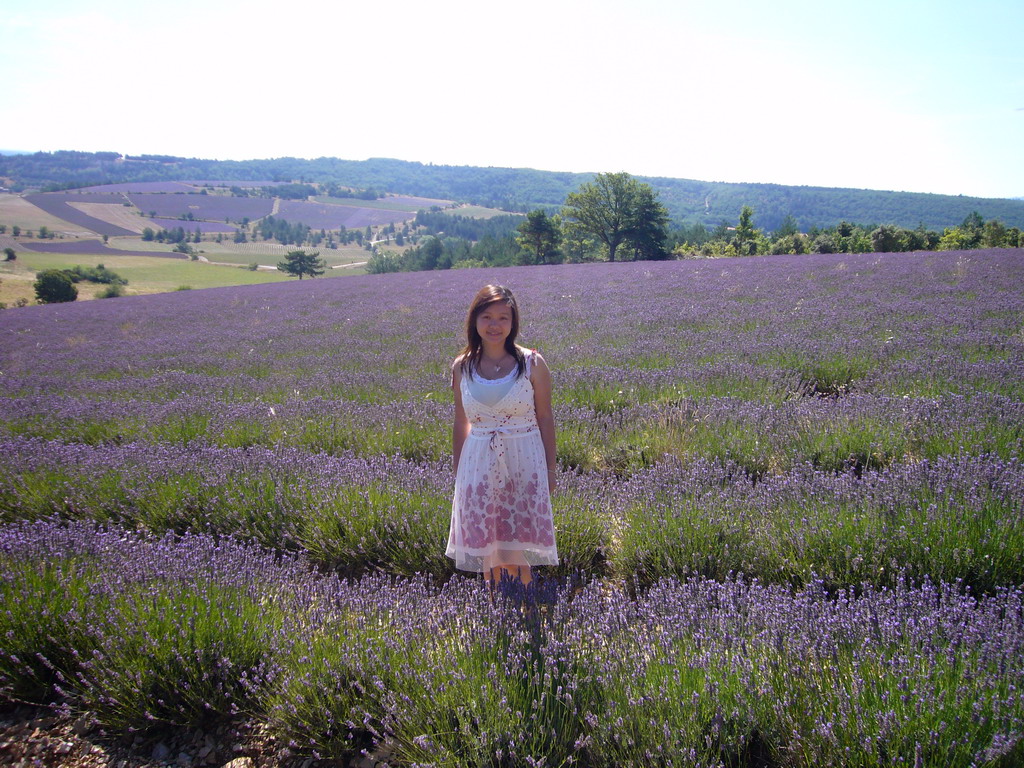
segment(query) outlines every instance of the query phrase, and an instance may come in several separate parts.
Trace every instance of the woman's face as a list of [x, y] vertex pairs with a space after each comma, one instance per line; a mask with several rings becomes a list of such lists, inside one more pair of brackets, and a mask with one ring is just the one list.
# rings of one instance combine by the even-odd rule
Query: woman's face
[[495, 301], [485, 306], [477, 315], [476, 324], [477, 331], [486, 344], [492, 344], [503, 346], [512, 329], [513, 319], [513, 310], [505, 301]]

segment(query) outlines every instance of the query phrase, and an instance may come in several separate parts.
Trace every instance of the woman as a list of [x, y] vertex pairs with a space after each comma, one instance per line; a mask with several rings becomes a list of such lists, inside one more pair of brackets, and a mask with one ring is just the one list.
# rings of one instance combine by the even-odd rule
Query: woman
[[555, 430], [552, 412], [550, 371], [541, 355], [516, 344], [520, 317], [514, 296], [507, 287], [487, 285], [475, 295], [466, 319], [466, 347], [452, 365], [455, 412], [453, 432], [453, 456], [456, 480], [447, 553], [458, 569], [482, 573], [492, 587], [506, 574], [526, 585], [532, 581], [532, 566], [558, 564], [550, 499], [555, 480]]

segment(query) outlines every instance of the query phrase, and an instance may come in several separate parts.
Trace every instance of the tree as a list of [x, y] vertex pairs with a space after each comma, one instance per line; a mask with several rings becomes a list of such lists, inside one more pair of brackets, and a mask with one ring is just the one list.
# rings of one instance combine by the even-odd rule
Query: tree
[[435, 236], [427, 236], [418, 247], [411, 250], [409, 255], [416, 265], [409, 269], [420, 270], [431, 270], [439, 268], [442, 257], [444, 253], [444, 245], [439, 237]]
[[4, 250], [5, 257], [4, 261], [16, 261], [16, 253], [14, 249], [10, 247], [6, 247]]
[[787, 214], [784, 218], [778, 229], [774, 232], [774, 237], [778, 239], [799, 233], [799, 227], [795, 218], [792, 214]]
[[982, 230], [981, 245], [987, 248], [997, 248], [1002, 247], [1005, 243], [1007, 231], [1005, 226], [1001, 221], [993, 219], [985, 223]]
[[981, 243], [984, 224], [984, 220], [980, 213], [976, 211], [972, 211], [964, 220], [961, 227], [966, 248], [974, 249], [980, 247]]
[[740, 213], [739, 222], [735, 230], [734, 239], [737, 253], [741, 255], [753, 255], [756, 251], [756, 242], [760, 232], [754, 227], [753, 220], [753, 209], [749, 206], [743, 206]]
[[50, 269], [38, 273], [34, 286], [38, 301], [43, 304], [69, 302], [76, 300], [78, 292], [69, 275], [63, 270]]
[[544, 264], [553, 262], [555, 256], [561, 240], [561, 234], [555, 222], [549, 217], [543, 209], [537, 209], [528, 213], [527, 217], [517, 228], [516, 243], [525, 250], [531, 250], [537, 263]]
[[950, 227], [945, 229], [938, 243], [938, 250], [969, 250], [975, 247], [973, 231], [963, 227]]
[[668, 212], [658, 201], [653, 190], [649, 185], [641, 184], [638, 192], [634, 226], [627, 236], [627, 243], [632, 247], [634, 260], [659, 260], [668, 258], [668, 251], [666, 247], [668, 218]]
[[896, 227], [889, 225], [883, 225], [871, 232], [871, 241], [875, 252], [890, 253], [900, 251], [900, 231]]
[[313, 277], [319, 276], [324, 274], [326, 267], [324, 260], [319, 257], [319, 251], [308, 253], [302, 250], [294, 250], [287, 253], [284, 261], [277, 263], [277, 269], [293, 276], [298, 276], [300, 280], [306, 275]]
[[812, 253], [827, 254], [835, 253], [836, 246], [832, 236], [825, 232], [814, 239], [811, 247]]
[[[563, 213], [568, 220], [577, 223], [607, 247], [609, 260], [614, 262], [619, 247], [633, 236], [644, 246], [656, 241], [659, 235], [659, 226], [662, 233], [667, 219], [667, 212], [655, 198], [650, 186], [636, 181], [628, 172], [597, 174], [593, 182], [582, 184], [578, 192], [570, 193], [566, 199]], [[661, 237], [662, 248], [667, 234]]]

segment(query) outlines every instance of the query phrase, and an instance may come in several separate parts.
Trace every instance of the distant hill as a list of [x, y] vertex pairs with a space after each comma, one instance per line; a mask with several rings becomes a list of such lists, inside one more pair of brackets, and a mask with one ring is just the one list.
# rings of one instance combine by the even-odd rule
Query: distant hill
[[[216, 179], [228, 182], [264, 180], [328, 183], [383, 190], [391, 193], [454, 200], [519, 212], [538, 207], [558, 208], [568, 194], [595, 174], [471, 166], [443, 166], [383, 158], [356, 161], [333, 158], [302, 159], [282, 158], [242, 161], [220, 161], [157, 155], [123, 156], [115, 152], [92, 153], [65, 151], [22, 155], [0, 155], [0, 183], [16, 191], [31, 189], [51, 190], [113, 183]], [[1000, 199], [854, 189], [715, 182], [659, 177], [637, 177], [655, 188], [676, 224], [703, 222], [711, 229], [724, 221], [734, 224], [743, 205], [754, 208], [756, 226], [769, 230], [777, 229], [786, 216], [793, 216], [801, 229], [832, 226], [844, 220], [860, 224], [892, 224], [911, 229], [921, 224], [933, 231], [960, 224], [972, 212], [1024, 229], [1024, 200]]]

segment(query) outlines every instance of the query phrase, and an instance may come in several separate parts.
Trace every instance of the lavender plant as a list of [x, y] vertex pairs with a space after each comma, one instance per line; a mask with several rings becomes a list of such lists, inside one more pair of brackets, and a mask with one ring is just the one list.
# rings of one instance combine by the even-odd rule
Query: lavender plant
[[[820, 581], [798, 590], [746, 580], [664, 579], [635, 596], [623, 585], [602, 581], [556, 587], [523, 604], [524, 594], [489, 594], [479, 583], [458, 577], [441, 586], [429, 579], [373, 575], [354, 581], [309, 571], [299, 560], [269, 557], [256, 548], [202, 535], [151, 538], [120, 529], [42, 521], [0, 527], [0, 584], [7, 597], [22, 593], [44, 561], [55, 575], [45, 583], [55, 604], [75, 595], [97, 596], [66, 617], [42, 614], [42, 627], [73, 623], [77, 632], [52, 633], [42, 665], [61, 672], [48, 683], [69, 708], [88, 708], [108, 728], [153, 729], [230, 716], [265, 723], [297, 754], [346, 761], [363, 751], [386, 749], [398, 765], [822, 765], [1012, 766], [1024, 755], [1024, 697], [1020, 692], [1024, 654], [1024, 594], [1015, 587], [977, 598], [957, 585], [895, 583], [891, 588], [828, 591]], [[0, 632], [7, 640], [0, 656], [0, 685], [8, 696], [23, 679], [44, 683], [10, 648], [35, 630], [15, 611], [0, 613]]]

